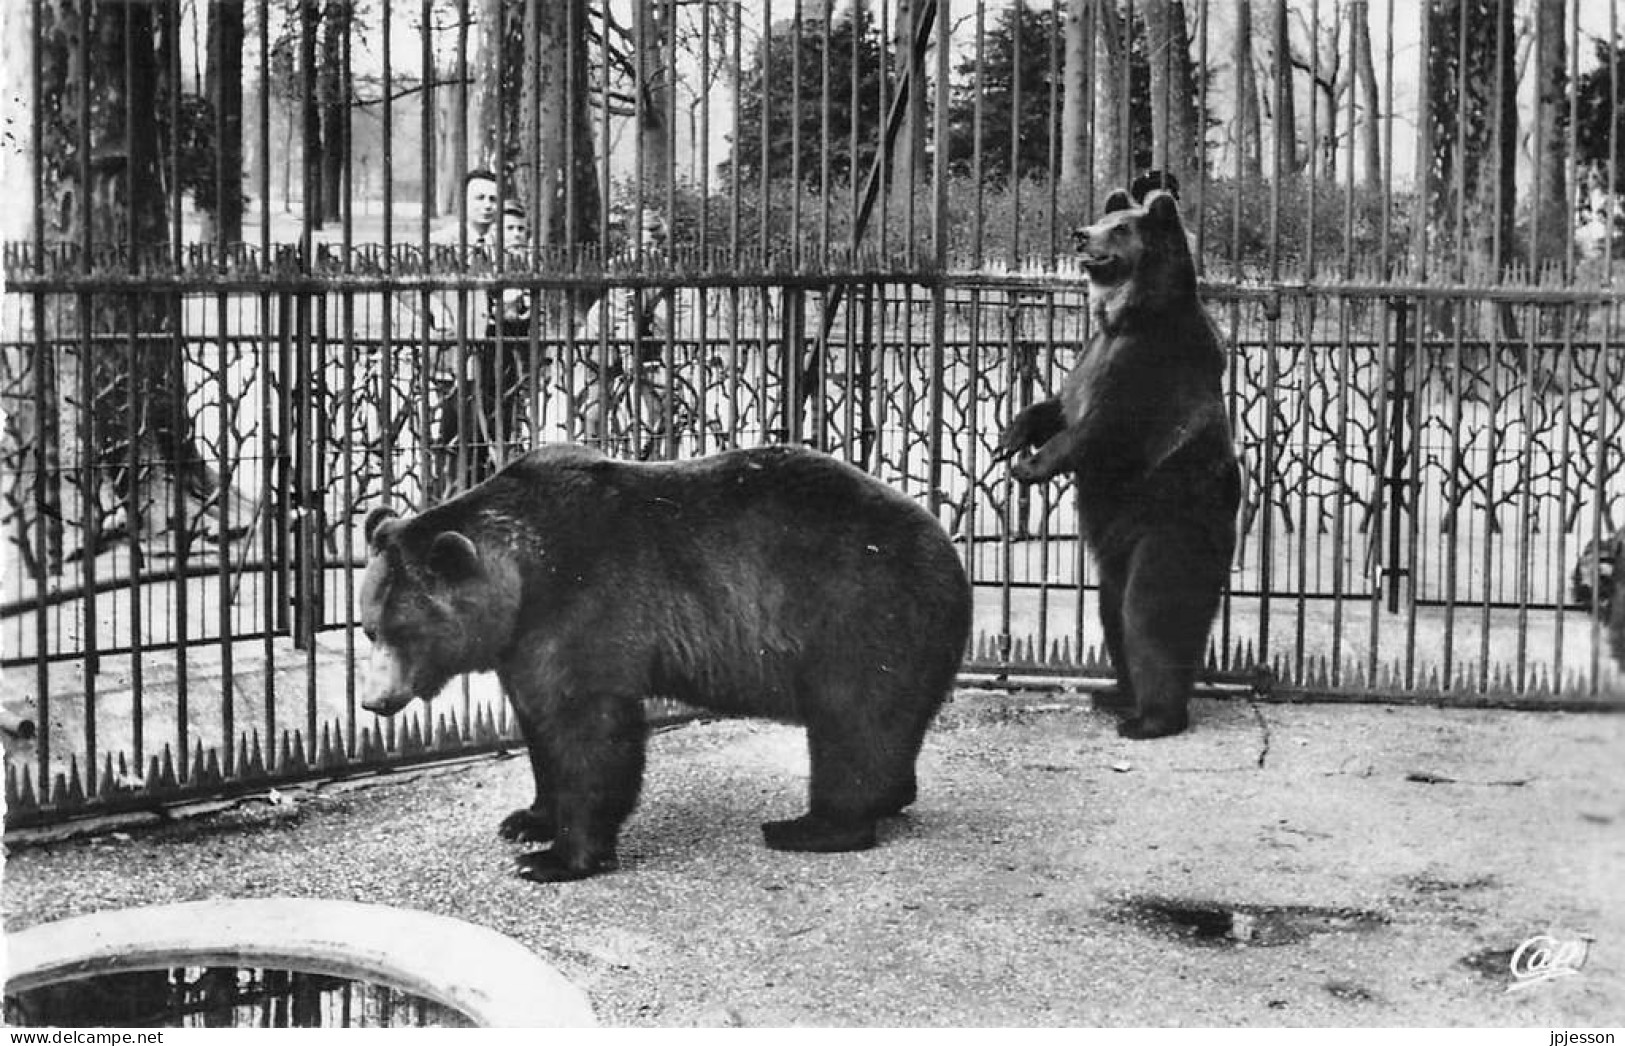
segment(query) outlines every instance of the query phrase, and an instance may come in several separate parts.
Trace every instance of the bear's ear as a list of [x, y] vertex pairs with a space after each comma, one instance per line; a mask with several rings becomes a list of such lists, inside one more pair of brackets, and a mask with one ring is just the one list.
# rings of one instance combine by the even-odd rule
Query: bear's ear
[[1132, 201], [1127, 191], [1120, 189], [1114, 189], [1106, 199], [1103, 213], [1108, 214], [1132, 208]]
[[397, 517], [397, 513], [392, 509], [386, 506], [377, 506], [366, 515], [364, 523], [364, 539], [370, 548], [379, 548], [381, 543], [380, 528], [388, 521]]
[[1176, 200], [1170, 193], [1162, 190], [1154, 190], [1145, 198], [1144, 207], [1150, 217], [1160, 223], [1182, 225]]
[[425, 563], [432, 572], [444, 579], [452, 581], [465, 580], [478, 574], [480, 569], [479, 555], [475, 545], [467, 536], [457, 531], [447, 530], [437, 535], [431, 543]]

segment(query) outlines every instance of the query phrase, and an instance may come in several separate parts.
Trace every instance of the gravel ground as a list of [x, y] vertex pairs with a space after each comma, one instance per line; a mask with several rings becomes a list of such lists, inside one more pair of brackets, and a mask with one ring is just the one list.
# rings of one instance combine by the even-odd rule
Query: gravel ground
[[[67, 840], [12, 840], [3, 889], [7, 930], [84, 912], [217, 896], [299, 895], [383, 903], [453, 915], [507, 933], [549, 960], [589, 994], [602, 1024], [644, 1026], [1478, 1025], [1552, 1027], [1620, 1024], [1625, 1010], [1625, 716], [1199, 701], [1192, 732], [1156, 742], [1123, 742], [1084, 698], [962, 692], [945, 712], [921, 756], [921, 801], [886, 827], [877, 850], [847, 855], [788, 855], [763, 848], [757, 822], [800, 811], [806, 756], [799, 730], [747, 720], [687, 724], [654, 737], [643, 802], [623, 834], [621, 870], [583, 882], [542, 887], [512, 874], [517, 846], [497, 840], [496, 821], [529, 799], [529, 768], [522, 758], [492, 759], [249, 800], [207, 815]], [[1510, 991], [1509, 952], [1535, 934], [1595, 938], [1581, 974]]]

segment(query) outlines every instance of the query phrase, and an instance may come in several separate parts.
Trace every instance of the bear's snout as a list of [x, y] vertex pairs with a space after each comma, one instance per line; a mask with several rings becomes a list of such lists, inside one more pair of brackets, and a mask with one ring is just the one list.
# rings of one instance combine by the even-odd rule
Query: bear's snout
[[365, 710], [381, 716], [392, 716], [406, 706], [412, 699], [411, 695], [400, 696], [396, 695], [384, 695], [364, 699], [361, 703], [361, 707]]
[[362, 708], [379, 715], [387, 716], [395, 714], [412, 701], [415, 695], [407, 682], [404, 664], [394, 649], [385, 644], [374, 642], [363, 682]]

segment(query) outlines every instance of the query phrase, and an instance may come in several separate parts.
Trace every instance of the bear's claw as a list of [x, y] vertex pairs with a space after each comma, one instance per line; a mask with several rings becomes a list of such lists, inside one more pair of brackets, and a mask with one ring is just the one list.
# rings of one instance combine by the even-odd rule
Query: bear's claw
[[522, 854], [517, 860], [519, 876], [530, 881], [547, 883], [577, 881], [616, 868], [618, 862], [612, 857], [579, 865], [563, 860], [553, 848]]
[[540, 843], [549, 842], [554, 838], [556, 831], [551, 815], [538, 811], [533, 806], [515, 810], [506, 816], [499, 824], [498, 833], [502, 839], [511, 841]]

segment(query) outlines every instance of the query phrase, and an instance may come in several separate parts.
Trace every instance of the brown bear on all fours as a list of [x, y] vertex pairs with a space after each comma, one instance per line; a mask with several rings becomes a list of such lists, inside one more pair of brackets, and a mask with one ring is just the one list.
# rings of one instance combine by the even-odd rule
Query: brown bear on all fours
[[1188, 724], [1187, 704], [1230, 570], [1242, 483], [1221, 388], [1226, 356], [1197, 295], [1195, 268], [1175, 200], [1165, 192], [1152, 192], [1139, 208], [1117, 190], [1099, 222], [1075, 232], [1080, 259], [1089, 279], [1093, 332], [1080, 360], [1064, 380], [1059, 397], [1034, 404], [1019, 413], [1002, 435], [997, 452], [1007, 458], [1036, 447], [1011, 466], [1015, 479], [1033, 484], [1070, 471], [1076, 484], [1084, 537], [1100, 568], [1100, 614], [1107, 650], [1118, 675], [1114, 704], [1126, 712], [1117, 729], [1124, 737], [1148, 738], [1178, 733]]
[[618, 461], [581, 447], [553, 446], [532, 451], [474, 489], [410, 519], [377, 508], [365, 522], [371, 555], [361, 594], [361, 621], [374, 649], [364, 708], [388, 716], [418, 697], [431, 698], [457, 673], [495, 670], [511, 701], [529, 749], [537, 794], [532, 806], [511, 813], [499, 828], [504, 838], [553, 843], [520, 859], [522, 876], [545, 881], [578, 879], [614, 866], [619, 829], [636, 806], [646, 757], [642, 699], [657, 694], [716, 711], [804, 724], [810, 753], [810, 810], [802, 817], [762, 825], [768, 846], [782, 850], [841, 851], [874, 846], [877, 819], [898, 813], [916, 799], [915, 763], [924, 734], [954, 682], [969, 637], [972, 593], [957, 554], [940, 525], [921, 506], [858, 469], [809, 450], [772, 446], [670, 464]]

